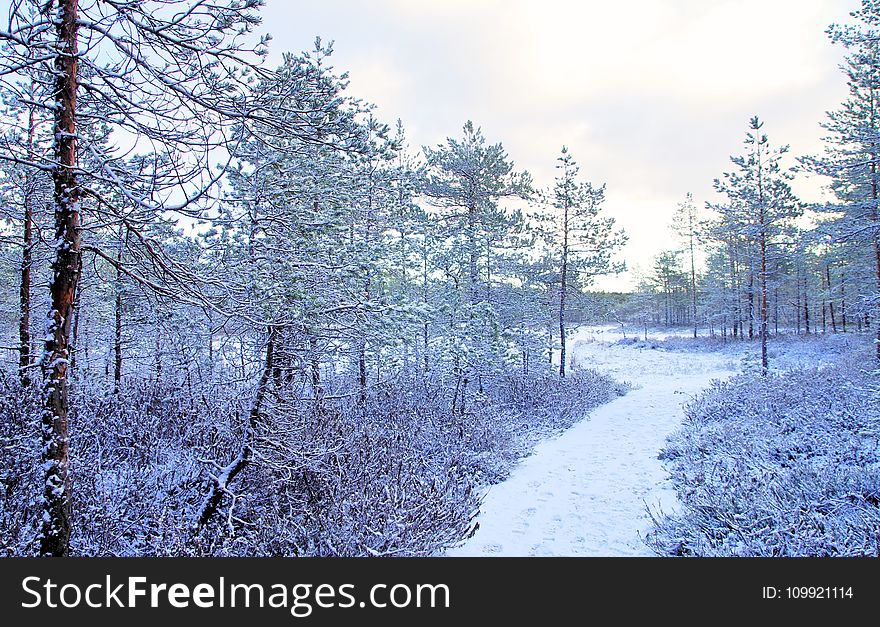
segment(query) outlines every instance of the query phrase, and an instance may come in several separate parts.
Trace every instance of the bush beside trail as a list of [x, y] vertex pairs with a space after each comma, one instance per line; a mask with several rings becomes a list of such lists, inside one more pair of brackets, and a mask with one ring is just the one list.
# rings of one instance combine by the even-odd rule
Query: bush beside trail
[[647, 541], [659, 554], [693, 556], [880, 556], [880, 380], [853, 360], [843, 358], [836, 365], [768, 375], [745, 374], [715, 385], [686, 406], [686, 419], [660, 456], [666, 459], [683, 508], [676, 514], [658, 517]]
[[[196, 531], [193, 527], [210, 481], [241, 449], [253, 390], [248, 382], [207, 383], [198, 387], [130, 378], [119, 393], [87, 379], [78, 383], [71, 402], [72, 555], [154, 556], [167, 555], [342, 555], [432, 555], [458, 543], [471, 531], [483, 486], [500, 481], [537, 441], [584, 418], [590, 409], [625, 392], [624, 387], [593, 371], [575, 370], [564, 381], [549, 373], [526, 375], [502, 371], [474, 391], [463, 411], [454, 404], [449, 381], [402, 377], [371, 389], [363, 400], [351, 394], [332, 397], [333, 382], [327, 381], [330, 399], [300, 399], [283, 386], [273, 388], [262, 409], [250, 463], [229, 487], [220, 511], [208, 526]], [[0, 555], [31, 555], [35, 552], [40, 513], [39, 414], [38, 391], [23, 392], [13, 376], [0, 377]], [[351, 387], [351, 381], [337, 381], [335, 388]]]

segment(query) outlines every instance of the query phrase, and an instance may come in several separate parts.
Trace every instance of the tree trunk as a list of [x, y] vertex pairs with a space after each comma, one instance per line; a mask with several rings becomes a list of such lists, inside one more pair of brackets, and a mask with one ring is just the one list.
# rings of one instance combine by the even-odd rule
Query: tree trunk
[[123, 273], [121, 269], [125, 246], [129, 237], [124, 225], [120, 225], [115, 284], [115, 305], [114, 312], [115, 316], [114, 355], [114, 394], [119, 394], [121, 389], [122, 363], [122, 325], [123, 303], [122, 293], [123, 285]]
[[[875, 227], [873, 239], [873, 246], [877, 295], [880, 296], [880, 234], [877, 233], [876, 228], [880, 214], [878, 210], [878, 199], [880, 199], [880, 189], [878, 189], [877, 170], [877, 144], [872, 143], [870, 152], [871, 192], [870, 222], [872, 227]], [[880, 363], [880, 297], [878, 297], [874, 308], [875, 312], [874, 318], [875, 330], [875, 358]], [[875, 118], [875, 98], [874, 89], [871, 88], [871, 114], [870, 125], [872, 129], [876, 129]], [[867, 312], [866, 314], [866, 326], [868, 323]]]
[[796, 292], [795, 306], [796, 316], [796, 334], [800, 336], [801, 322], [801, 308], [800, 304], [801, 298], [800, 284], [801, 278], [801, 271], [798, 263], [796, 274], [795, 292]]
[[359, 399], [360, 403], [365, 403], [366, 399], [367, 380], [366, 357], [366, 343], [362, 340], [359, 347], [358, 364]]
[[[360, 337], [358, 344], [358, 371], [359, 393], [359, 400], [362, 404], [366, 402], [367, 394], [367, 378], [366, 355], [367, 342], [365, 337]], [[371, 289], [371, 280], [368, 274], [364, 280], [364, 294], [365, 302], [369, 302]]]
[[766, 230], [764, 210], [762, 202], [760, 221], [761, 219], [762, 231], [760, 241], [761, 269], [760, 282], [760, 319], [761, 325], [760, 329], [761, 339], [761, 361], [762, 365], [761, 369], [762, 375], [766, 375], [769, 367], [768, 358], [767, 342], [768, 338], [768, 309], [767, 286], [766, 255]]
[[739, 299], [735, 250], [732, 238], [728, 240], [730, 280], [731, 298], [730, 302], [731, 306], [732, 338], [737, 339], [739, 329], [738, 326], [740, 316], [739, 311]]
[[238, 455], [215, 476], [211, 477], [212, 481], [211, 486], [201, 508], [196, 524], [196, 533], [208, 524], [219, 508], [224, 495], [229, 493], [228, 486], [234, 479], [248, 464], [253, 454], [252, 444], [258, 423], [263, 402], [271, 380], [274, 360], [275, 327], [271, 327], [269, 333], [269, 338], [267, 343], [265, 364], [257, 388], [256, 394], [251, 409], [242, 447]]
[[562, 259], [560, 283], [559, 329], [560, 337], [560, 362], [559, 371], [560, 377], [565, 377], [566, 343], [565, 312], [568, 264], [568, 247], [569, 225], [568, 221], [569, 213], [569, 206], [566, 198], [563, 208], [563, 238]]
[[42, 416], [42, 455], [44, 479], [42, 524], [40, 534], [40, 554], [46, 556], [66, 556], [69, 552], [70, 522], [69, 441], [68, 422], [69, 403], [68, 394], [69, 338], [80, 265], [80, 191], [77, 180], [76, 109], [78, 83], [77, 40], [78, 0], [59, 0], [55, 27], [58, 41], [58, 51], [54, 63], [55, 69], [54, 146], [57, 165], [52, 171], [54, 190], [56, 255], [52, 264], [53, 276], [50, 284], [51, 306], [48, 316], [44, 352], [42, 357], [44, 404]]
[[773, 316], [774, 318], [774, 335], [778, 337], [779, 331], [779, 290], [778, 285], [774, 287], [774, 306], [773, 308], [774, 312]]
[[832, 290], [830, 268], [830, 264], [826, 264], [825, 272], [826, 276], [826, 285], [829, 297], [829, 309], [833, 334], [838, 332], [836, 323]]
[[747, 297], [748, 295], [748, 334], [749, 340], [755, 339], [754, 338], [754, 274], [750, 268], [749, 276], [748, 289]]
[[162, 373], [162, 361], [161, 342], [160, 323], [157, 317], [156, 324], [154, 350], [154, 359], [156, 379], [156, 384], [158, 385], [161, 379]]
[[[876, 286], [878, 294], [880, 294], [880, 236], [874, 236], [874, 245], [876, 276]], [[875, 345], [876, 343], [876, 359], [880, 362], [880, 300], [879, 298], [875, 308], [876, 312], [874, 317], [876, 330]]]
[[318, 400], [323, 394], [321, 383], [320, 370], [320, 363], [317, 351], [317, 339], [313, 336], [309, 338], [310, 365], [312, 389], [314, 399]]
[[[74, 317], [71, 334], [70, 355], [70, 374], [74, 373], [77, 367], [79, 348], [79, 328], [81, 317], [81, 313], [82, 289], [78, 289], [74, 301]], [[85, 351], [86, 363], [88, 363], [88, 352], [86, 347]], [[80, 266], [80, 274], [81, 272], [81, 264]]]
[[122, 361], [122, 297], [120, 292], [121, 286], [120, 287], [121, 278], [117, 269], [117, 292], [115, 297], [114, 320], [114, 394], [119, 394], [121, 385]]
[[[19, 343], [19, 376], [22, 387], [27, 388], [31, 383], [30, 371], [31, 357], [30, 317], [31, 301], [30, 297], [33, 244], [33, 201], [35, 176], [33, 172], [28, 170], [25, 177], [23, 195], [23, 243], [21, 267], [20, 294]], [[30, 104], [28, 114], [28, 133], [27, 137], [28, 158], [33, 160], [35, 126], [34, 115], [34, 106]]]
[[487, 304], [491, 304], [491, 285], [492, 281], [491, 268], [491, 240], [487, 234], [485, 251], [486, 257], [486, 279], [485, 298]]
[[25, 199], [24, 216], [24, 236], [21, 266], [19, 331], [19, 376], [22, 388], [30, 387], [31, 381], [29, 369], [31, 364], [30, 351], [31, 340], [30, 335], [30, 302], [32, 249], [33, 242], [32, 233], [32, 219], [30, 203]]
[[[477, 212], [475, 204], [468, 207], [468, 218], [467, 233], [469, 252], [469, 303], [472, 307], [479, 301], [478, 290], [479, 280], [478, 257], [477, 228], [476, 222], [477, 218]], [[470, 316], [472, 319], [475, 313], [471, 311]]]
[[209, 369], [212, 374], [214, 370], [214, 358], [213, 335], [213, 322], [210, 308], [206, 313], [208, 324], [208, 347]]
[[688, 233], [689, 239], [691, 269], [691, 292], [692, 308], [691, 312], [693, 327], [693, 336], [695, 340], [698, 335], [697, 308], [697, 300], [695, 276], [694, 234], [693, 216], [691, 207], [688, 215], [689, 225], [689, 229]]
[[805, 330], [805, 335], [810, 335], [810, 323], [809, 306], [807, 290], [807, 284], [806, 273], [804, 277], [803, 288], [803, 307]]

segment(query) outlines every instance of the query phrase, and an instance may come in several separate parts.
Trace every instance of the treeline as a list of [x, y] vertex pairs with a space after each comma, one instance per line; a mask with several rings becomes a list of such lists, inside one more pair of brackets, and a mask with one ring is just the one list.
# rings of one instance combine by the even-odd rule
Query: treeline
[[[762, 339], [763, 367], [767, 370], [766, 339], [771, 332], [815, 333], [872, 330], [877, 338], [877, 356], [880, 360], [880, 215], [878, 211], [878, 144], [880, 137], [876, 94], [880, 79], [876, 61], [880, 39], [876, 30], [878, 12], [873, 3], [864, 2], [861, 10], [852, 14], [857, 24], [846, 26], [832, 25], [828, 31], [832, 40], [848, 51], [843, 68], [850, 94], [821, 125], [827, 134], [825, 155], [799, 157], [796, 168], [783, 168], [782, 160], [789, 147], [773, 148], [758, 117], [750, 120], [742, 154], [731, 157], [733, 168], [713, 182], [723, 200], [699, 210], [690, 195], [679, 205], [673, 225], [681, 247], [660, 253], [643, 276], [629, 316], [644, 323], [692, 326], [695, 337], [700, 327], [710, 335]], [[826, 176], [835, 200], [821, 205], [802, 202], [794, 195], [789, 184], [796, 170]]]
[[[463, 537], [475, 510], [475, 486], [501, 474], [487, 458], [509, 459], [522, 438], [509, 429], [535, 433], [572, 419], [568, 398], [600, 403], [616, 388], [609, 380], [582, 374], [566, 378], [565, 340], [569, 310], [594, 276], [621, 268], [612, 257], [625, 238], [601, 212], [605, 187], [582, 181], [568, 149], [562, 148], [555, 187], [543, 191], [471, 122], [441, 145], [410, 151], [401, 123], [392, 128], [377, 119], [372, 106], [348, 94], [346, 76], [330, 66], [331, 47], [318, 40], [311, 52], [285, 55], [280, 68], [263, 65], [268, 38], [255, 37], [260, 1], [113, 3], [14, 2], [2, 41], [2, 144], [0, 148], [5, 365], [4, 438], [7, 467], [2, 542], [7, 552], [51, 555], [168, 553], [425, 554]], [[24, 445], [39, 433], [40, 447]], [[537, 414], [517, 419], [527, 407]]]

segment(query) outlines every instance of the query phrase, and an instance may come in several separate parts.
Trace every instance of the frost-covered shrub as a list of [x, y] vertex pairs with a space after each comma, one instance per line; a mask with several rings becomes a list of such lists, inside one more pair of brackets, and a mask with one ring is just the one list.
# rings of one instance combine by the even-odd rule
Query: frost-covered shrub
[[32, 540], [35, 536], [38, 517], [38, 487], [43, 482], [39, 472], [39, 453], [40, 449], [38, 395], [33, 388], [21, 392], [17, 379], [10, 374], [0, 372], [0, 555], [30, 555], [35, 548]]
[[607, 377], [581, 370], [562, 382], [552, 376], [512, 376], [485, 382], [483, 392], [475, 394], [465, 412], [453, 411], [450, 396], [440, 383], [402, 379], [370, 393], [362, 403], [351, 397], [333, 404], [309, 402], [275, 405], [253, 462], [237, 491], [242, 494], [234, 509], [242, 524], [229, 524], [229, 517], [204, 535], [204, 550], [212, 554], [234, 555], [251, 552], [262, 555], [432, 555], [465, 539], [480, 505], [479, 487], [503, 479], [517, 460], [527, 453], [539, 438], [575, 423], [591, 408], [624, 391]]
[[686, 407], [686, 420], [664, 450], [683, 508], [679, 513], [661, 518], [647, 540], [660, 554], [714, 556], [856, 556], [880, 554], [880, 399], [876, 393], [876, 375], [862, 372], [857, 365], [851, 364], [766, 376], [744, 375], [714, 386]]
[[72, 400], [71, 429], [72, 536], [71, 553], [82, 555], [171, 555], [185, 551], [192, 514], [199, 502], [204, 464], [199, 460], [227, 455], [241, 437], [239, 416], [246, 414], [249, 404], [249, 387], [219, 385], [193, 396], [188, 388], [131, 378], [117, 396], [112, 390], [84, 381], [80, 383]]
[[[81, 380], [72, 388], [71, 411], [72, 555], [433, 555], [463, 540], [472, 529], [482, 486], [501, 480], [537, 440], [577, 422], [591, 408], [625, 391], [609, 378], [578, 369], [563, 381], [550, 374], [490, 376], [455, 411], [450, 380], [403, 376], [368, 390], [365, 400], [356, 393], [329, 395], [319, 401], [304, 397], [294, 381], [274, 381], [265, 397], [255, 433], [249, 441], [247, 428], [255, 385], [254, 381], [200, 382], [128, 378], [117, 395], [106, 382]], [[37, 391], [23, 396], [15, 378], [0, 379], [0, 555], [33, 554], [39, 519], [39, 408]], [[218, 511], [203, 528], [196, 525], [213, 474], [234, 459], [247, 441], [253, 450], [249, 463], [228, 487]], [[356, 389], [356, 382], [336, 381], [337, 389]]]

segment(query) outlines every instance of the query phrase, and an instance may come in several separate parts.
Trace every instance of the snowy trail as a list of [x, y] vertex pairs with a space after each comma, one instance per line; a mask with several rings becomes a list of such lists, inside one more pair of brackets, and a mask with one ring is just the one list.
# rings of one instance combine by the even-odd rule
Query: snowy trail
[[617, 379], [631, 382], [636, 389], [596, 409], [585, 419], [557, 437], [539, 443], [533, 454], [521, 461], [507, 480], [490, 488], [481, 507], [478, 532], [462, 546], [447, 552], [448, 556], [648, 556], [652, 554], [639, 537], [651, 526], [645, 504], [654, 512], [673, 510], [678, 502], [668, 483], [668, 475], [657, 458], [667, 436], [678, 427], [683, 417], [681, 405], [716, 379], [730, 377], [739, 365], [728, 356], [718, 354], [665, 352], [593, 341], [593, 331], [583, 331], [572, 339], [577, 363], [605, 372]]

